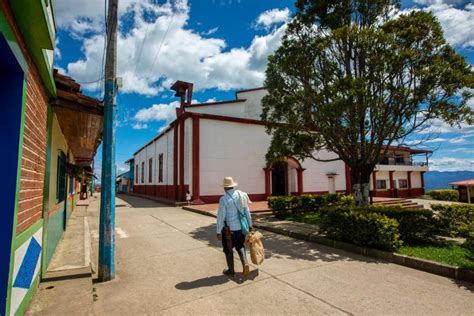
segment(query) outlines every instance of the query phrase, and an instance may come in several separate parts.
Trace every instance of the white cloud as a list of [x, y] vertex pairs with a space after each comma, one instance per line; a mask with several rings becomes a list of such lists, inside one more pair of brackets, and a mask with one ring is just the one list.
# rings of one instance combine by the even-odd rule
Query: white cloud
[[61, 50], [59, 48], [59, 37], [56, 37], [55, 41], [54, 56], [55, 61], [60, 60], [62, 55], [61, 54]]
[[286, 8], [281, 10], [279, 9], [274, 9], [268, 10], [259, 15], [259, 16], [255, 22], [257, 26], [262, 26], [266, 28], [268, 28], [276, 24], [279, 24], [288, 22], [290, 18], [290, 9]]
[[474, 159], [467, 159], [448, 157], [443, 157], [441, 158], [436, 158], [430, 159], [430, 170], [445, 171], [461, 171], [463, 170], [474, 171]]
[[146, 129], [149, 127], [147, 126], [149, 125], [140, 123], [136, 123], [132, 125], [132, 128], [137, 130]]
[[424, 5], [441, 4], [452, 4], [454, 5], [461, 4], [466, 1], [464, 0], [416, 0], [413, 2]]
[[[439, 0], [419, 0], [415, 2], [424, 6], [421, 10], [429, 11], [433, 13], [438, 19], [441, 24], [447, 40], [453, 46], [460, 48], [474, 48], [474, 32], [472, 31], [474, 28], [474, 4], [458, 0], [445, 1]], [[402, 11], [403, 13], [407, 13], [417, 8], [410, 8]]]
[[466, 154], [474, 154], [474, 148], [464, 147], [460, 147], [462, 148], [456, 148], [450, 151], [457, 153]]
[[119, 175], [130, 170], [130, 167], [128, 165], [122, 164], [118, 164], [117, 166], [117, 170], [116, 174]]
[[141, 109], [135, 114], [134, 119], [138, 122], [142, 123], [147, 122], [163, 122], [168, 123], [176, 118], [176, 108], [179, 107], [180, 103], [179, 101], [175, 101], [168, 104], [154, 104], [150, 107]]
[[471, 3], [466, 5], [463, 9], [454, 7], [453, 5], [442, 3], [444, 4], [434, 4], [428, 7], [427, 10], [431, 11], [439, 20], [442, 25], [447, 39], [453, 46], [465, 48], [470, 48], [474, 47], [474, 4]]
[[451, 126], [447, 123], [440, 119], [434, 119], [428, 124], [425, 129], [419, 131], [418, 133], [422, 134], [426, 134], [430, 133], [432, 134], [453, 133], [474, 134], [474, 125], [469, 125], [466, 123], [461, 123], [460, 126], [455, 125]]
[[[264, 73], [269, 55], [279, 46], [287, 24], [274, 29], [267, 35], [255, 37], [249, 47], [233, 48], [227, 51], [224, 39], [203, 37], [199, 33], [186, 28], [189, 18], [189, 6], [185, 0], [172, 4], [152, 5], [141, 3], [129, 4], [122, 15], [132, 22], [132, 28], [125, 33], [120, 33], [118, 40], [118, 76], [122, 77], [124, 85], [121, 91], [127, 93], [137, 93], [145, 95], [155, 95], [159, 92], [169, 88], [174, 81], [183, 80], [195, 83], [195, 91], [211, 88], [226, 90], [262, 86], [265, 77]], [[94, 81], [100, 77], [104, 42], [103, 34], [96, 34], [87, 36], [83, 42], [82, 49], [84, 57], [67, 65], [68, 73], [80, 82]], [[95, 84], [84, 85], [84, 89], [95, 91], [99, 85]], [[72, 30], [73, 24], [69, 23], [69, 30]], [[152, 22], [150, 16], [156, 17]]]
[[219, 28], [217, 27], [215, 27], [205, 32], [200, 33], [203, 35], [207, 35], [208, 36], [213, 34], [217, 32]]

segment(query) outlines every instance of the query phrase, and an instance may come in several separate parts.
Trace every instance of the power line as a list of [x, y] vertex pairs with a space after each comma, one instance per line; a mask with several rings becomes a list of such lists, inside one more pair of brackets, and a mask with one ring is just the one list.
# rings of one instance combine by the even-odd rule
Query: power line
[[101, 75], [101, 77], [95, 80], [91, 81], [76, 82], [79, 84], [90, 84], [98, 82], [102, 80], [103, 79], [103, 75]]
[[104, 42], [103, 52], [102, 57], [100, 69], [100, 76], [98, 80], [98, 84], [97, 85], [96, 90], [99, 90], [99, 86], [101, 85], [101, 82], [104, 78], [104, 69], [105, 57], [105, 53], [107, 46], [107, 40], [108, 42], [107, 35], [107, 16], [108, 4], [108, 0], [104, 0], [104, 23], [105, 27]]
[[163, 37], [157, 52], [156, 53], [153, 63], [150, 69], [151, 73], [152, 73], [157, 60], [158, 56], [159, 55], [164, 42], [168, 33], [174, 18], [174, 13], [173, 15], [172, 13], [171, 18], [165, 33]]
[[[136, 62], [134, 71], [132, 77], [133, 78], [135, 76], [138, 66], [139, 65], [142, 52], [144, 45], [145, 42], [147, 37], [149, 26], [151, 24], [147, 23], [147, 25], [144, 38], [143, 38], [141, 46], [139, 52], [138, 57]], [[146, 23], [145, 19], [144, 20]]]

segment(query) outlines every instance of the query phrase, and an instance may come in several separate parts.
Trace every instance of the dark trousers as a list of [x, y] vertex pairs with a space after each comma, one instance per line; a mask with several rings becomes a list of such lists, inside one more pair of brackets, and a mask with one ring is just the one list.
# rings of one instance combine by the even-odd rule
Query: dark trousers
[[[237, 231], [231, 231], [232, 247], [234, 248], [238, 251], [242, 248], [246, 249], [245, 248], [244, 244], [245, 242], [245, 236], [242, 232], [241, 230]], [[232, 253], [232, 248], [230, 250], [227, 241], [224, 229], [223, 229], [221, 234], [222, 238], [222, 242], [223, 250], [225, 254], [229, 254]]]

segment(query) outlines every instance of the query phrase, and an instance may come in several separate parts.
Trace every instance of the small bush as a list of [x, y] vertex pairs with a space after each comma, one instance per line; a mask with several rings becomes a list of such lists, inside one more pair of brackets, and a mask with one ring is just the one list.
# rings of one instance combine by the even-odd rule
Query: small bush
[[352, 243], [356, 245], [385, 250], [396, 250], [403, 244], [399, 238], [398, 227], [398, 222], [382, 214], [370, 212], [365, 209], [357, 209], [352, 207], [342, 206], [325, 207], [321, 208], [320, 213], [321, 218], [320, 227], [321, 231], [327, 234], [329, 238]]
[[[466, 237], [466, 241], [463, 244], [464, 247], [468, 249], [474, 254], [474, 230], [470, 232], [468, 237]], [[473, 225], [473, 230], [474, 228], [474, 223]]]
[[451, 201], [458, 201], [459, 199], [459, 192], [456, 190], [433, 190], [426, 193], [431, 197], [436, 200]]
[[470, 228], [471, 223], [474, 221], [474, 205], [466, 204], [434, 204], [430, 206], [434, 211], [439, 213], [438, 214], [443, 229], [443, 233], [449, 236], [462, 236], [466, 237], [469, 236]]
[[278, 218], [283, 219], [291, 215], [294, 202], [294, 198], [290, 196], [285, 196], [281, 197], [270, 197], [267, 199], [269, 208], [271, 209], [274, 215]]
[[294, 212], [297, 213], [306, 213], [313, 212], [317, 207], [315, 197], [314, 195], [302, 195], [300, 196], [294, 197], [295, 204], [294, 207]]
[[432, 239], [440, 232], [438, 219], [434, 215], [433, 211], [425, 209], [411, 209], [399, 207], [385, 206], [371, 206], [368, 211], [382, 214], [390, 218], [397, 220], [399, 227], [400, 238], [405, 242], [419, 242]]
[[350, 206], [354, 205], [354, 200], [352, 196], [348, 196], [338, 193], [334, 194], [316, 195], [287, 196], [269, 197], [268, 202], [269, 207], [277, 218], [284, 218], [291, 215], [301, 215], [307, 213], [313, 213], [318, 212], [321, 207], [334, 205], [335, 206]]

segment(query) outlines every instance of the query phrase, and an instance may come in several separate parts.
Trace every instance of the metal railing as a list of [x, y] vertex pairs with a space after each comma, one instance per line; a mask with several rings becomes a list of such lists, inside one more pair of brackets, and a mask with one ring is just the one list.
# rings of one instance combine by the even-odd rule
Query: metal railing
[[415, 166], [420, 166], [418, 167], [428, 166], [428, 163], [426, 162], [422, 162], [412, 161], [411, 159], [407, 158], [408, 159], [392, 158], [386, 158], [379, 161], [379, 165], [396, 165]]

